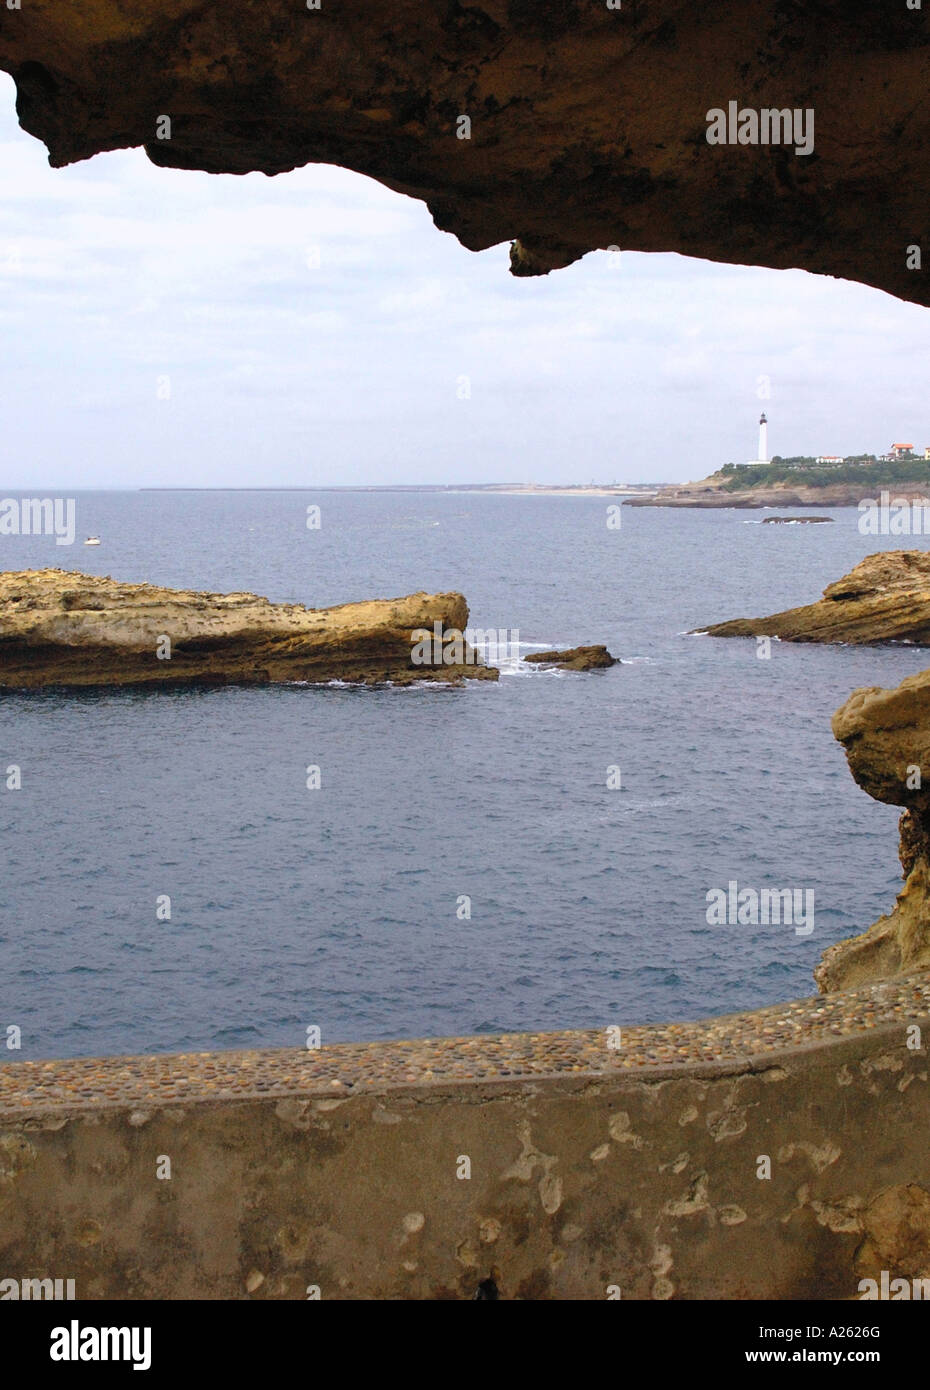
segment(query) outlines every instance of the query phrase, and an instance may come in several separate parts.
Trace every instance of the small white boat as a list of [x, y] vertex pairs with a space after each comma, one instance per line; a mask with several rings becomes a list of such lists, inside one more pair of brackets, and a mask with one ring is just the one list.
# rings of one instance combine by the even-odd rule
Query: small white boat
[[86, 546], [96, 546], [101, 544], [101, 541], [99, 537], [87, 537], [83, 544]]

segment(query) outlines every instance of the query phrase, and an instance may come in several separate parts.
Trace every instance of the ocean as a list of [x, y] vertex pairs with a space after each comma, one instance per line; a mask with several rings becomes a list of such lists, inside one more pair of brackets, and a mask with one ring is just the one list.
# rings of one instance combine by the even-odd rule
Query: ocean
[[[830, 511], [834, 525], [764, 526], [764, 512], [624, 508], [619, 530], [606, 525], [611, 498], [416, 492], [150, 492], [77, 493], [78, 544], [67, 548], [46, 537], [0, 537], [2, 568], [57, 567], [200, 590], [244, 590], [313, 606], [452, 588], [467, 595], [473, 626], [519, 633], [520, 655], [549, 646], [605, 643], [623, 664], [587, 675], [540, 670], [511, 658], [499, 682], [405, 688], [303, 687], [7, 694], [0, 699], [0, 763], [22, 766], [22, 790], [0, 789], [3, 889], [0, 922], [0, 1029], [21, 1028], [23, 1058], [304, 1045], [311, 1027], [327, 1042], [617, 1025], [699, 1018], [814, 993], [811, 971], [827, 944], [864, 929], [891, 906], [900, 883], [895, 808], [879, 805], [854, 785], [829, 717], [857, 685], [893, 685], [928, 663], [917, 647], [856, 648], [772, 644], [770, 659], [759, 659], [756, 642], [685, 635], [701, 624], [810, 602], [868, 552], [927, 542], [860, 536], [855, 508]], [[801, 935], [790, 925], [708, 925], [708, 892], [735, 881], [742, 887], [814, 890], [814, 931]], [[320, 530], [305, 526], [309, 504], [321, 506]], [[321, 767], [321, 788], [307, 789], [307, 766]]]

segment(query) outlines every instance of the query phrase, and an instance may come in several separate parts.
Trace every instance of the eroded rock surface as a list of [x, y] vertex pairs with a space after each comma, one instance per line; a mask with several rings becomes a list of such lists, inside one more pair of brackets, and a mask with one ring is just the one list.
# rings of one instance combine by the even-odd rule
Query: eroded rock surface
[[544, 651], [526, 656], [525, 661], [532, 663], [554, 665], [566, 670], [584, 671], [612, 666], [620, 663], [608, 651], [605, 645], [580, 646], [572, 649]]
[[432, 665], [414, 664], [412, 634], [419, 629], [464, 632], [469, 610], [461, 593], [420, 594], [313, 609], [296, 604], [276, 604], [250, 593], [215, 594], [128, 583], [76, 572], [53, 569], [0, 573], [0, 689], [101, 686], [254, 683], [289, 681], [409, 682], [426, 679], [498, 678], [497, 669], [480, 664], [476, 652], [465, 643], [458, 644], [466, 662], [446, 666], [441, 644], [437, 644]]
[[892, 911], [860, 935], [829, 946], [814, 974], [823, 992], [853, 987], [909, 971], [930, 967], [930, 670], [908, 677], [893, 691], [877, 687], [857, 689], [833, 717], [833, 733], [844, 747], [851, 772], [859, 785], [877, 800], [905, 808], [900, 819], [900, 855], [905, 882]]
[[[930, 201], [930, 105], [925, 98], [930, 35], [924, 12], [900, 3], [876, 11], [859, 0], [724, 0], [710, 7], [669, 0], [619, 4], [498, 0], [430, 5], [417, 0], [308, 5], [291, 0], [225, 6], [190, 0], [97, 0], [74, 6], [55, 0], [26, 0], [19, 9], [0, 6], [0, 66], [15, 76], [21, 125], [46, 143], [56, 167], [110, 149], [142, 145], [157, 165], [235, 173], [258, 170], [272, 175], [313, 161], [343, 165], [426, 202], [436, 223], [474, 251], [514, 238], [510, 264], [516, 275], [542, 275], [598, 247], [667, 251], [739, 263], [801, 268], [862, 281], [920, 303], [930, 303], [929, 272], [908, 267], [909, 248], [920, 242]], [[707, 113], [732, 101], [741, 109], [814, 112], [813, 150], [797, 155], [795, 143], [710, 145]]]
[[901, 550], [880, 552], [867, 557], [841, 579], [827, 586], [818, 602], [754, 619], [734, 619], [699, 629], [715, 637], [771, 636], [785, 641], [858, 644], [895, 641], [919, 644], [930, 643], [930, 552]]
[[[700, 481], [664, 486], [650, 496], [636, 496], [625, 499], [623, 506], [704, 509], [759, 509], [769, 507], [842, 507], [855, 506], [867, 499], [873, 499], [883, 486], [870, 479], [858, 483], [838, 482], [818, 486], [787, 480], [769, 485], [728, 491], [726, 485], [731, 476], [719, 473]], [[895, 502], [924, 503], [927, 498], [927, 483], [892, 483]]]

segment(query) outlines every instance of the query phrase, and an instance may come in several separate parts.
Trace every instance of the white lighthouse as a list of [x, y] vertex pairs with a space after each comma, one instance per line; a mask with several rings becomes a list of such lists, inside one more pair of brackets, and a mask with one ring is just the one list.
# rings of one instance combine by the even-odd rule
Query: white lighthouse
[[759, 438], [758, 453], [756, 458], [749, 460], [749, 465], [763, 465], [769, 463], [767, 444], [767, 418], [764, 411], [760, 417], [759, 426]]

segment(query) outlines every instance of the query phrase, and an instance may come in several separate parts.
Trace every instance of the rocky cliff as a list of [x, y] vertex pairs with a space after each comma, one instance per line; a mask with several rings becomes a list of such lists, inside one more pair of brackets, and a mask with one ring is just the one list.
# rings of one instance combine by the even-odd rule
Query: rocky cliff
[[771, 636], [787, 641], [857, 644], [896, 641], [930, 645], [930, 552], [901, 550], [880, 552], [867, 557], [841, 579], [827, 586], [818, 602], [755, 619], [734, 619], [699, 629], [715, 637]]
[[[345, 680], [353, 682], [496, 679], [499, 671], [479, 663], [475, 651], [465, 643], [429, 643], [429, 664], [415, 664], [413, 633], [418, 629], [463, 633], [468, 621], [467, 603], [460, 593], [425, 594], [311, 609], [295, 604], [276, 604], [250, 593], [219, 594], [179, 590], [53, 569], [0, 573], [0, 690], [63, 687], [210, 684]], [[445, 665], [446, 653], [456, 660]]]
[[725, 490], [726, 477], [719, 476], [685, 484], [667, 485], [652, 495], [626, 499], [622, 505], [700, 509], [755, 509], [769, 507], [853, 507], [867, 499], [874, 499], [883, 487], [892, 489], [895, 502], [926, 502], [930, 483], [877, 484], [874, 480], [856, 484], [847, 482], [827, 484], [821, 487], [787, 482], [730, 491]]
[[[876, 285], [904, 299], [930, 304], [930, 271], [915, 268], [912, 251], [925, 229], [930, 193], [930, 104], [925, 100], [930, 38], [925, 9], [842, 0], [723, 0], [711, 6], [664, 0], [642, 3], [516, 0], [391, 1], [272, 0], [223, 5], [195, 0], [28, 0], [0, 6], [0, 67], [14, 75], [20, 124], [46, 143], [56, 167], [107, 150], [141, 145], [157, 165], [222, 172], [275, 174], [313, 161], [344, 165], [426, 203], [437, 225], [476, 251], [515, 237], [510, 264], [515, 275], [541, 275], [596, 248], [671, 251], [723, 261], [807, 269]], [[710, 144], [708, 112], [727, 109], [795, 112], [811, 128], [812, 145], [779, 135], [775, 142]]]
[[862, 934], [827, 948], [814, 975], [822, 992], [848, 988], [908, 971], [930, 967], [930, 670], [905, 679], [896, 689], [862, 688], [855, 691], [833, 717], [832, 730], [845, 749], [852, 774], [860, 786], [877, 800], [906, 808], [900, 819], [900, 856], [905, 882], [893, 910]]

